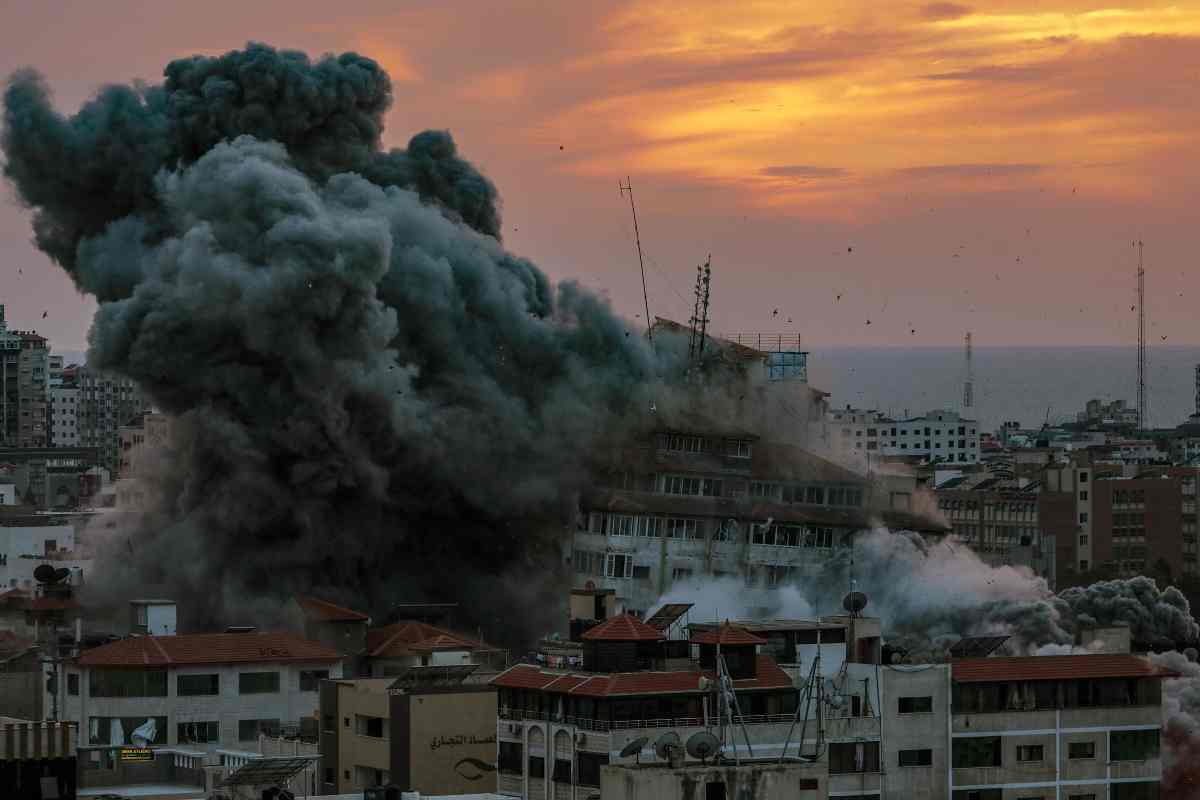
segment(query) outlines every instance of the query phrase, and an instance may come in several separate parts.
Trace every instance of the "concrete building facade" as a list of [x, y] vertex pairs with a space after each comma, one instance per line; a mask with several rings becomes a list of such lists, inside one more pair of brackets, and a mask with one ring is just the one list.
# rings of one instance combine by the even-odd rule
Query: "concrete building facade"
[[868, 470], [888, 460], [900, 459], [913, 461], [968, 465], [979, 463], [981, 431], [976, 420], [963, 418], [953, 410], [932, 410], [919, 417], [897, 420], [876, 411], [848, 407], [844, 409], [831, 409], [826, 415], [832, 458], [858, 469]]
[[75, 387], [60, 386], [50, 388], [50, 444], [54, 447], [77, 447], [80, 443], [79, 418], [78, 420], [80, 390]]
[[171, 636], [136, 636], [84, 651], [65, 671], [66, 692], [63, 718], [77, 722], [86, 745], [109, 746], [131, 742], [136, 731], [149, 736], [149, 744], [187, 747], [199, 751], [250, 749], [260, 735], [277, 736], [283, 731], [317, 730], [318, 689], [322, 680], [341, 678], [341, 655], [335, 651], [293, 635], [250, 632]]
[[371, 678], [324, 682], [321, 691], [321, 743], [323, 758], [322, 790], [330, 794], [358, 792], [373, 786], [390, 784], [425, 795], [463, 795], [494, 791], [496, 783], [496, 689], [483, 684], [461, 682], [470, 669], [450, 667], [415, 667], [394, 678]]
[[1054, 586], [1056, 577], [1056, 533], [1042, 524], [1039, 484], [1022, 481], [1008, 481], [983, 475], [953, 479], [940, 485], [935, 492], [938, 507], [953, 527], [954, 534], [964, 541], [989, 565], [1025, 565]]
[[853, 535], [880, 520], [886, 525], [942, 535], [949, 530], [942, 521], [909, 511], [915, 479], [905, 488], [868, 481], [866, 477], [795, 446], [763, 441], [752, 433], [693, 422], [691, 426], [664, 424], [635, 447], [621, 453], [599, 483], [582, 496], [580, 518], [572, 537], [570, 561], [576, 589], [614, 589], [621, 609], [644, 612], [673, 585], [707, 576], [743, 582], [747, 597], [759, 598], [766, 608], [775, 589], [819, 571], [835, 549], [850, 546]]

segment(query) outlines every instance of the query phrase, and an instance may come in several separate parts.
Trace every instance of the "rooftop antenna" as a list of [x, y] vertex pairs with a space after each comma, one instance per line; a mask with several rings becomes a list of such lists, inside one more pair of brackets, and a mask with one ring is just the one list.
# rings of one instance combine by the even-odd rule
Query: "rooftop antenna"
[[1143, 240], [1138, 240], [1133, 243], [1138, 252], [1137, 285], [1138, 303], [1137, 387], [1137, 423], [1139, 431], [1144, 430], [1147, 422], [1146, 403], [1145, 371], [1146, 359], [1145, 324], [1145, 272], [1143, 266]]
[[630, 178], [627, 176], [625, 184], [619, 184], [619, 189], [622, 196], [628, 191], [634, 228], [643, 290], [648, 340], [652, 343], [651, 319], [648, 306], [648, 294], [646, 284], [642, 249], [640, 243], [640, 235], [637, 222], [636, 211]]
[[691, 325], [691, 335], [689, 351], [689, 358], [698, 361], [702, 358], [705, 343], [708, 318], [708, 308], [710, 296], [711, 268], [711, 253], [702, 266], [697, 266], [697, 275], [694, 290], [695, 297], [693, 315], [690, 321]]
[[969, 411], [973, 406], [973, 365], [972, 342], [972, 333], [968, 331], [965, 337], [965, 359], [966, 373], [963, 390], [963, 406], [964, 410]]

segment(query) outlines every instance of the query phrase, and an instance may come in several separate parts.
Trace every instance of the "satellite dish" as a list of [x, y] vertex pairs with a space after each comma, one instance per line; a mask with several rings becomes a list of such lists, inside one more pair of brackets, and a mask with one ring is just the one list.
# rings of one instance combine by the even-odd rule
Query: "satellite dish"
[[682, 743], [677, 733], [672, 731], [664, 734], [657, 739], [654, 744], [654, 749], [657, 756], [662, 760], [667, 761], [671, 759], [672, 755], [682, 751]]
[[626, 744], [624, 748], [620, 751], [620, 757], [625, 758], [640, 756], [641, 752], [649, 741], [649, 737], [644, 736], [635, 739]]
[[42, 564], [35, 568], [34, 573], [34, 578], [40, 583], [54, 583], [59, 580], [56, 569], [51, 564]]
[[865, 608], [868, 604], [868, 599], [866, 594], [856, 591], [848, 593], [844, 598], [842, 604], [844, 609], [854, 616], [858, 616]]
[[688, 738], [686, 745], [686, 750], [689, 755], [704, 762], [718, 753], [720, 749], [720, 743], [716, 736], [707, 731], [701, 731]]

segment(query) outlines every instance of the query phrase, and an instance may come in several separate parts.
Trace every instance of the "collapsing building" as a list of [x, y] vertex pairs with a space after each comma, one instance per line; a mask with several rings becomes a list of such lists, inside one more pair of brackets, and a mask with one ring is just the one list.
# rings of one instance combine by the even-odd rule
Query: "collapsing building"
[[688, 408], [651, 407], [637, 436], [624, 448], [607, 454], [594, 485], [584, 495], [569, 554], [575, 589], [615, 589], [618, 607], [641, 613], [676, 584], [704, 577], [737, 579], [752, 592], [768, 592], [816, 571], [836, 549], [850, 546], [856, 532], [879, 525], [942, 535], [949, 529], [942, 521], [912, 512], [916, 481], [895, 476], [867, 477], [814, 454], [804, 447], [813, 423], [821, 419], [824, 396], [807, 385], [803, 372], [775, 370], [772, 354], [718, 339], [710, 347], [726, 376], [731, 370], [745, 388], [735, 400], [703, 394], [700, 382]]

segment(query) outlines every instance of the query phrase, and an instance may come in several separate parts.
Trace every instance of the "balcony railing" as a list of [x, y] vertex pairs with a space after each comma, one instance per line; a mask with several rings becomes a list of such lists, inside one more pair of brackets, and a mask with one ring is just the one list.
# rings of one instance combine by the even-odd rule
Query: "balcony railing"
[[[646, 729], [704, 727], [704, 720], [700, 718], [659, 718], [647, 720], [621, 720], [611, 721], [560, 715], [501, 707], [498, 712], [499, 718], [509, 721], [525, 721], [548, 722], [571, 726], [584, 730], [591, 730], [601, 732]], [[769, 725], [790, 724], [794, 717], [793, 713], [766, 715], [746, 715], [739, 718], [739, 722], [749, 725]], [[859, 717], [839, 717], [829, 719], [859, 719]], [[861, 719], [876, 719], [873, 717], [861, 717]]]

